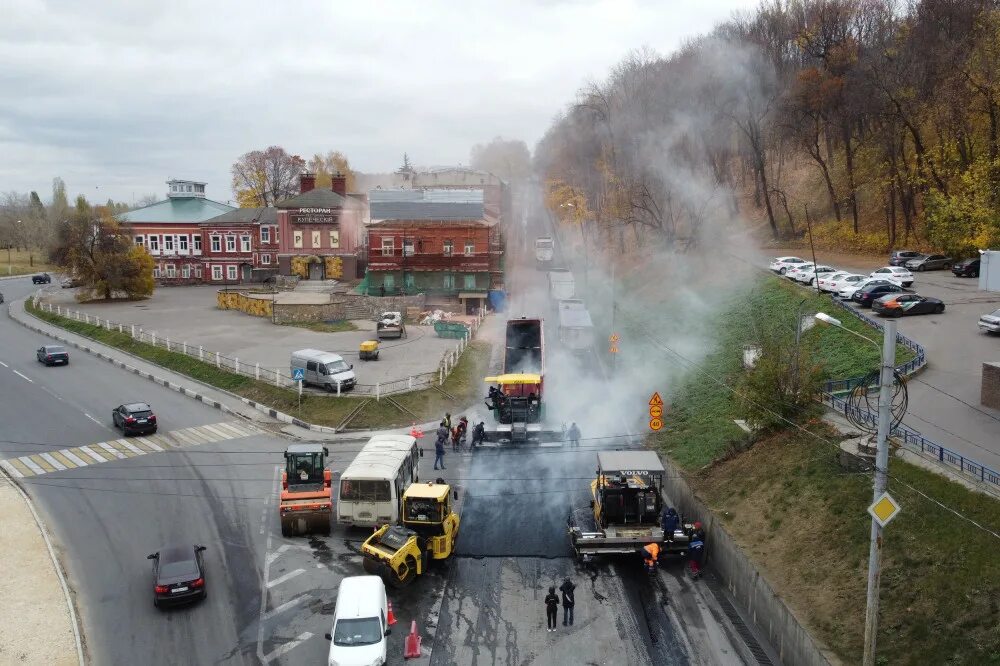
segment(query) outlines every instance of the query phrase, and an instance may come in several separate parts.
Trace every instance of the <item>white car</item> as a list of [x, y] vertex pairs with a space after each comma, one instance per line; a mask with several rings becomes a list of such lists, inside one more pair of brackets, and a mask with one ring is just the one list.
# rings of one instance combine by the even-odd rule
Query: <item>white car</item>
[[883, 278], [873, 278], [865, 276], [860, 280], [845, 286], [837, 292], [837, 296], [842, 300], [848, 301], [852, 300], [854, 293], [865, 287], [878, 282], [887, 281]]
[[828, 292], [833, 290], [832, 285], [840, 278], [849, 274], [845, 271], [836, 271], [832, 273], [821, 274], [817, 284], [820, 291]]
[[792, 256], [775, 258], [769, 265], [769, 269], [784, 276], [787, 271], [807, 263], [804, 259]]
[[807, 270], [801, 270], [796, 272], [794, 279], [803, 284], [812, 285], [818, 277], [820, 277], [824, 274], [835, 273], [836, 269], [832, 267], [823, 265], [818, 265]]
[[385, 664], [387, 653], [387, 637], [391, 632], [387, 618], [387, 598], [382, 580], [377, 576], [353, 576], [343, 578], [339, 587], [332, 629], [326, 636], [331, 643], [327, 662], [329, 666], [380, 666]]
[[906, 288], [910, 287], [913, 284], [914, 278], [913, 274], [905, 267], [893, 266], [887, 266], [879, 269], [872, 272], [868, 277], [883, 279]]
[[787, 278], [795, 280], [800, 271], [808, 271], [815, 267], [815, 264], [810, 262], [805, 262], [807, 263], [794, 265], [793, 267], [787, 269], [784, 275]]
[[837, 294], [846, 287], [855, 285], [867, 279], [867, 276], [850, 273], [846, 273], [835, 279], [827, 282], [824, 288], [824, 280], [821, 280], [820, 285], [822, 290]]

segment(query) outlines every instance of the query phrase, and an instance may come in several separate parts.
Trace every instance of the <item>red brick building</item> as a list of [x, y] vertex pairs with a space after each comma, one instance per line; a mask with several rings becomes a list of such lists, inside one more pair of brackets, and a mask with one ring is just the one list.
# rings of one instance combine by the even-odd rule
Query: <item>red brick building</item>
[[200, 224], [204, 282], [223, 284], [258, 282], [278, 273], [277, 255], [279, 248], [278, 216], [276, 208], [239, 208]]

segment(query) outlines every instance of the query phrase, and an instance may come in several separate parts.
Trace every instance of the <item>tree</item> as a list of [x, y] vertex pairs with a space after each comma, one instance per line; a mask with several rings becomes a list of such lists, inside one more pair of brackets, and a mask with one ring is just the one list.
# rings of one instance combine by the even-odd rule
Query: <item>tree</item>
[[304, 160], [300, 156], [288, 154], [286, 150], [279, 146], [272, 146], [264, 150], [256, 150], [245, 153], [232, 166], [232, 186], [240, 207], [270, 207], [283, 200], [298, 194], [299, 188], [298, 176], [305, 166]]
[[470, 158], [470, 164], [472, 168], [492, 173], [510, 184], [520, 183], [526, 180], [531, 174], [531, 154], [523, 140], [509, 140], [499, 136], [486, 144], [477, 144], [471, 149]]
[[350, 165], [348, 158], [342, 153], [338, 151], [328, 151], [326, 156], [316, 153], [308, 163], [308, 169], [316, 174], [316, 180], [315, 187], [320, 188], [329, 188], [332, 182], [331, 176], [338, 173], [346, 177], [346, 192], [356, 191], [356, 176]]

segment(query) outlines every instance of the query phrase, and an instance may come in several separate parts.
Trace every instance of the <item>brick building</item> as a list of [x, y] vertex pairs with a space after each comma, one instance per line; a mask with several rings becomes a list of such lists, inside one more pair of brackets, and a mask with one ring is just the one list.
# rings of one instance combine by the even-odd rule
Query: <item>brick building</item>
[[369, 193], [370, 221], [368, 228], [368, 263], [365, 283], [369, 295], [427, 293], [428, 303], [444, 305], [460, 304], [467, 313], [485, 305], [488, 291], [503, 287], [503, 239], [498, 221], [486, 214], [482, 190], [458, 190], [374, 190]]
[[260, 281], [278, 272], [277, 256], [279, 248], [278, 216], [276, 208], [239, 208], [199, 224], [202, 238], [203, 281], [208, 283], [235, 284]]

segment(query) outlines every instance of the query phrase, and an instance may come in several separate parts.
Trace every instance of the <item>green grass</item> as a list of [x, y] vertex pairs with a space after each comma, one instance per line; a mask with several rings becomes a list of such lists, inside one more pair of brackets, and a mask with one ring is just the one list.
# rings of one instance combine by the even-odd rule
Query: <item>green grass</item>
[[[213, 364], [200, 361], [180, 352], [175, 352], [136, 341], [128, 335], [39, 310], [29, 300], [24, 304], [27, 310], [42, 320], [109, 346], [128, 352], [159, 366], [271, 407], [310, 423], [334, 427], [339, 425], [363, 398], [304, 394], [300, 401], [297, 392], [220, 369]], [[486, 342], [476, 341], [471, 343], [442, 387], [454, 400], [435, 389], [425, 389], [392, 396], [395, 401], [417, 415], [417, 422], [435, 420], [448, 411], [456, 412], [481, 397], [483, 382], [492, 347]], [[366, 428], [376, 429], [410, 424], [414, 419], [411, 414], [402, 412], [388, 401], [371, 400], [348, 426], [353, 429]]]
[[285, 326], [292, 326], [322, 333], [334, 333], [355, 331], [359, 329], [353, 322], [346, 320], [341, 321], [323, 322], [292, 322], [281, 324]]
[[0, 250], [0, 277], [11, 275], [22, 275], [53, 271], [57, 268], [47, 262], [44, 251], [34, 250], [5, 250]]

